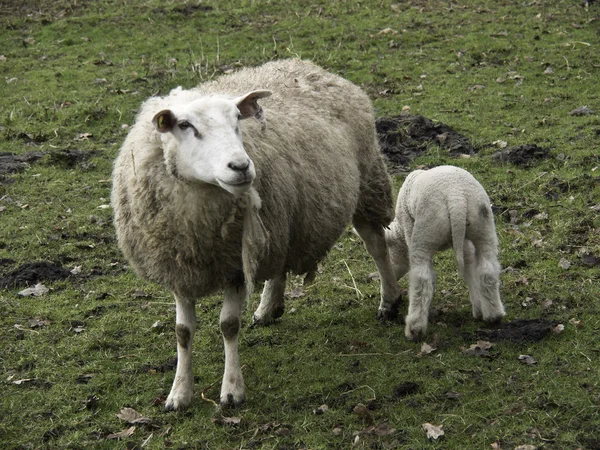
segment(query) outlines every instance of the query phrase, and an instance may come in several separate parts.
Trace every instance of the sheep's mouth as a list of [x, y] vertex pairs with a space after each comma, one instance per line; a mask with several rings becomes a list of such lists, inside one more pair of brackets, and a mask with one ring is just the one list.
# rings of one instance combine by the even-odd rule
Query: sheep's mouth
[[252, 186], [253, 180], [242, 180], [238, 182], [226, 182], [217, 178], [218, 185], [225, 190], [235, 195], [240, 195], [247, 191]]

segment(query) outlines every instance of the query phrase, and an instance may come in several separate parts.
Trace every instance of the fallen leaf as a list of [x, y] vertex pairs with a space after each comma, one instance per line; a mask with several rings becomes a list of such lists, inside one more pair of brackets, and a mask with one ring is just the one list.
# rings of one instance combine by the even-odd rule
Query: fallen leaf
[[42, 296], [49, 292], [49, 289], [41, 283], [38, 283], [33, 287], [25, 289], [19, 292], [18, 291], [18, 295], [25, 296]]
[[562, 269], [567, 270], [571, 267], [572, 264], [565, 258], [561, 258], [560, 262], [559, 260], [559, 265]]
[[24, 383], [35, 381], [38, 380], [35, 378], [31, 378], [27, 379], [22, 379], [13, 381], [12, 383], [16, 385], [20, 385]]
[[316, 415], [320, 415], [323, 414], [328, 411], [329, 408], [328, 405], [324, 404], [321, 405], [312, 412]]
[[507, 147], [507, 142], [502, 140], [497, 140], [492, 142], [492, 145], [496, 146], [499, 148], [503, 148]]
[[430, 345], [426, 343], [423, 343], [420, 351], [417, 356], [421, 356], [430, 354], [436, 350], [436, 348], [435, 348]]
[[359, 416], [362, 420], [368, 423], [372, 423], [374, 421], [373, 420], [370, 413], [365, 405], [359, 403], [354, 407], [353, 412]]
[[211, 422], [216, 425], [235, 426], [239, 425], [241, 423], [242, 419], [243, 418], [237, 417], [213, 417], [212, 419], [211, 417]]
[[557, 325], [551, 329], [552, 333], [555, 334], [560, 334], [563, 330], [564, 332], [564, 326], [563, 324], [559, 324]]
[[544, 74], [553, 74], [554, 72], [554, 71], [551, 66], [547, 66], [544, 72]]
[[384, 436], [388, 436], [396, 432], [396, 429], [390, 427], [388, 422], [384, 422], [378, 426], [374, 425], [370, 426], [367, 428], [354, 433], [355, 436], [364, 435], [373, 435], [381, 437]]
[[142, 442], [141, 447], [144, 448], [147, 446], [153, 437], [153, 433], [152, 433]]
[[462, 394], [457, 392], [451, 391], [447, 392], [444, 395], [445, 398], [455, 400], [453, 399], [458, 399]]
[[338, 426], [339, 427], [334, 427], [332, 430], [332, 434], [335, 436], [341, 436], [343, 433], [343, 428]]
[[107, 436], [107, 439], [122, 439], [132, 436], [135, 431], [136, 428], [137, 427], [133, 426], [120, 432], [111, 434]]
[[116, 414], [118, 418], [130, 424], [137, 424], [141, 423], [143, 424], [152, 423], [151, 419], [144, 417], [133, 408], [126, 407], [122, 408], [120, 412]]
[[581, 320], [576, 320], [575, 318], [571, 318], [569, 321], [569, 323], [573, 325], [577, 328], [583, 328], [583, 324]]
[[489, 350], [494, 344], [486, 341], [479, 341], [475, 344], [472, 344], [469, 348], [462, 351], [462, 354], [469, 356], [488, 357], [490, 356]]
[[466, 89], [469, 91], [472, 92], [479, 90], [481, 90], [485, 88], [485, 85], [477, 84], [475, 85], [473, 85]]
[[422, 425], [423, 428], [426, 433], [426, 436], [430, 439], [432, 439], [437, 440], [439, 437], [444, 435], [443, 426], [444, 425], [439, 425], [437, 426], [427, 422]]
[[581, 106], [571, 111], [569, 114], [573, 116], [581, 116], [595, 114], [595, 111], [586, 106]]
[[71, 274], [76, 275], [81, 274], [82, 270], [82, 266], [81, 265], [79, 266], [75, 266], [70, 272]]
[[528, 355], [521, 355], [517, 358], [519, 359], [521, 363], [528, 365], [533, 365], [537, 364], [537, 362], [532, 356]]
[[493, 442], [495, 443], [490, 444], [490, 447], [494, 450], [499, 450], [501, 449], [500, 444], [496, 443], [498, 442]]
[[528, 444], [526, 445], [520, 445], [514, 448], [516, 449], [513, 450], [536, 450], [537, 448], [537, 447], [533, 445]]
[[34, 318], [28, 320], [29, 326], [31, 329], [38, 328], [42, 328], [50, 324], [50, 321], [45, 319]]

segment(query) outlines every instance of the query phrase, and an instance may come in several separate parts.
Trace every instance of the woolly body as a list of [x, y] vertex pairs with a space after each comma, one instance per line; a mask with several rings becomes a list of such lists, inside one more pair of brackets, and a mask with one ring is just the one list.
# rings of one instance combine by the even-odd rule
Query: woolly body
[[406, 319], [405, 335], [412, 340], [426, 332], [429, 309], [433, 295], [435, 276], [432, 266], [433, 255], [437, 252], [453, 247], [459, 270], [469, 287], [474, 317], [497, 322], [505, 313], [500, 299], [499, 288], [500, 265], [497, 258], [498, 242], [489, 197], [479, 182], [466, 170], [451, 166], [441, 166], [428, 170], [416, 170], [410, 173], [404, 182], [397, 199], [395, 218], [385, 235], [397, 280], [409, 272], [409, 310]]
[[[239, 327], [240, 299], [249, 291], [242, 258], [244, 233], [249, 224], [264, 226], [265, 241], [254, 255], [253, 277], [258, 281], [267, 280], [254, 320], [266, 324], [283, 313], [283, 294], [287, 272], [311, 274], [349, 223], [353, 222], [382, 271], [382, 302], [399, 295], [392, 273], [382, 230], [394, 218], [390, 182], [378, 150], [372, 107], [368, 97], [355, 85], [308, 62], [297, 60], [284, 60], [241, 70], [190, 90], [175, 89], [167, 97], [153, 97], [143, 103], [135, 123], [121, 148], [114, 167], [112, 200], [119, 246], [140, 277], [168, 286], [174, 292], [178, 309], [177, 324], [194, 329], [192, 303], [197, 298], [225, 289], [225, 302], [220, 321], [226, 345], [226, 365], [221, 402], [237, 404], [245, 399], [240, 367], [231, 369], [235, 376], [228, 377], [228, 339], [232, 335], [230, 354], [233, 366], [237, 365], [237, 331]], [[190, 109], [190, 121], [207, 117], [211, 133], [218, 126], [225, 131], [227, 118], [217, 120], [220, 113], [209, 108], [213, 103], [227, 110], [230, 99], [258, 88], [272, 90], [273, 96], [261, 100], [267, 123], [250, 120], [240, 122], [243, 132], [236, 129], [256, 174], [249, 192], [234, 196], [220, 185], [186, 179], [189, 168], [181, 164], [183, 150], [175, 137], [184, 132], [174, 126], [171, 132], [158, 132], [156, 120], [158, 111], [173, 109], [173, 121], [181, 105], [201, 105]], [[167, 403], [167, 408], [178, 409], [187, 406], [191, 400], [190, 369], [178, 366], [176, 379]], [[248, 209], [253, 207], [256, 220], [245, 220]], [[178, 353], [185, 351], [178, 332]], [[259, 198], [252, 201], [250, 193], [255, 192]], [[186, 379], [178, 384], [177, 377]]]

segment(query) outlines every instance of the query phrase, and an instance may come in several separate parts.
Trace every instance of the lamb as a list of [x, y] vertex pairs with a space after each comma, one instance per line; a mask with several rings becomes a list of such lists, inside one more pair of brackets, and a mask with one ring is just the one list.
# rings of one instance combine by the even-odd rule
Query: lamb
[[[480, 183], [466, 170], [451, 166], [441, 166], [426, 170], [415, 170], [409, 174], [402, 186], [397, 199], [395, 219], [385, 234], [395, 275], [398, 280], [409, 271], [409, 303], [408, 314], [405, 319], [405, 336], [412, 340], [424, 335], [427, 329], [429, 310], [434, 292], [435, 274], [432, 267], [432, 257], [437, 252], [453, 246], [460, 274], [467, 282], [474, 317], [489, 322], [499, 321], [505, 313], [499, 292], [500, 265], [498, 261], [498, 244], [489, 197]], [[387, 309], [394, 308], [388, 304]]]
[[319, 263], [351, 221], [380, 269], [382, 305], [395, 303], [400, 294], [385, 241], [384, 228], [393, 220], [393, 203], [390, 181], [378, 150], [372, 106], [366, 94], [351, 83], [307, 61], [285, 60], [267, 63], [257, 68], [246, 68], [186, 91], [178, 87], [165, 97], [152, 97], [143, 103], [137, 117], [115, 160], [111, 201], [114, 211], [114, 223], [120, 248], [132, 267], [142, 278], [162, 284], [174, 293], [176, 308], [177, 367], [173, 385], [164, 407], [169, 411], [189, 407], [193, 396], [192, 343], [196, 327], [195, 300], [223, 289], [220, 325], [224, 341], [225, 365], [220, 396], [222, 405], [237, 405], [245, 400], [245, 388], [238, 353], [238, 340], [243, 306], [256, 282], [265, 281], [259, 305], [254, 314], [255, 324], [267, 324], [284, 314], [283, 296], [288, 273], [307, 274], [305, 280], [311, 280]]

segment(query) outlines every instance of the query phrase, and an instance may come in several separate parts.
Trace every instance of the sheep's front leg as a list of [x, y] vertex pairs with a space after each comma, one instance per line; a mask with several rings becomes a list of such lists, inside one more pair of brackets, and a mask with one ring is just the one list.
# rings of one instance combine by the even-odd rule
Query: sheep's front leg
[[381, 284], [381, 299], [377, 315], [378, 319], [383, 320], [388, 320], [396, 318], [401, 300], [401, 291], [396, 278], [385, 239], [383, 227], [378, 229], [369, 223], [357, 221], [354, 225], [357, 232], [364, 242], [368, 252], [375, 262], [380, 276]]
[[220, 316], [220, 327], [223, 335], [225, 355], [225, 366], [222, 384], [220, 399], [221, 404], [227, 406], [236, 406], [244, 402], [245, 398], [245, 387], [238, 354], [238, 342], [239, 332], [241, 325], [241, 316], [246, 294], [246, 287], [244, 285], [226, 287], [224, 291], [224, 301]]
[[189, 406], [192, 400], [194, 379], [192, 369], [192, 346], [196, 325], [195, 301], [191, 299], [182, 297], [175, 295], [176, 307], [176, 322], [177, 352], [177, 364], [175, 376], [171, 390], [165, 403], [165, 410], [178, 410], [183, 409]]
[[265, 282], [264, 288], [261, 297], [260, 303], [254, 314], [254, 325], [265, 325], [271, 323], [276, 319], [282, 316], [284, 312], [284, 295], [286, 284], [286, 274], [283, 274]]

